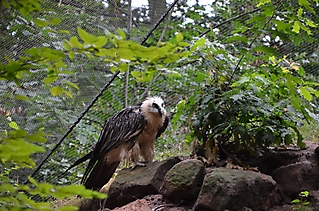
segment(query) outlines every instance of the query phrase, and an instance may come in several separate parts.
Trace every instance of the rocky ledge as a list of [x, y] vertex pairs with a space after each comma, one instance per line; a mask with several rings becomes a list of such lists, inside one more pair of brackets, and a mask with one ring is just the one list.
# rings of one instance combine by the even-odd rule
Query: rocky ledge
[[[307, 142], [307, 148], [304, 150], [285, 150], [277, 151], [260, 158], [257, 163], [258, 167], [258, 172], [247, 169], [221, 167], [215, 168], [205, 168], [201, 160], [176, 157], [161, 161], [151, 163], [144, 167], [138, 167], [134, 169], [124, 169], [120, 170], [114, 180], [109, 184], [102, 188], [101, 192], [107, 193], [108, 198], [102, 201], [98, 200], [91, 200], [82, 202], [79, 211], [90, 210], [109, 210], [122, 211], [129, 210], [162, 211], [166, 210], [173, 211], [181, 211], [192, 210], [196, 211], [217, 210], [274, 210], [286, 211], [299, 209], [306, 210], [319, 210], [319, 147], [316, 143]], [[307, 191], [309, 195], [304, 197], [299, 194], [303, 191]], [[301, 203], [291, 204], [291, 200], [299, 199]]]

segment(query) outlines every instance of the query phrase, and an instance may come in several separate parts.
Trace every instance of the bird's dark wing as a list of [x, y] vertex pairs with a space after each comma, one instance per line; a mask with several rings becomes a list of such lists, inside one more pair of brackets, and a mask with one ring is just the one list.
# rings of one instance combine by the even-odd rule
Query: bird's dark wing
[[[132, 142], [131, 147], [134, 147], [134, 142], [138, 136], [145, 126], [146, 123], [142, 114], [139, 106], [131, 106], [122, 110], [111, 117], [106, 121], [103, 130], [102, 130], [98, 141], [93, 151], [93, 153], [85, 172], [82, 179], [82, 184], [86, 181], [91, 171], [93, 172], [97, 161], [104, 159], [104, 156], [111, 150], [116, 148], [120, 145], [128, 142]], [[119, 162], [119, 160], [115, 160], [113, 161], [107, 161], [110, 162]], [[94, 180], [94, 178], [90, 178], [90, 180]]]
[[156, 138], [158, 138], [166, 129], [168, 125], [169, 121], [169, 117], [167, 115], [164, 121], [163, 125], [158, 131], [156, 135]]

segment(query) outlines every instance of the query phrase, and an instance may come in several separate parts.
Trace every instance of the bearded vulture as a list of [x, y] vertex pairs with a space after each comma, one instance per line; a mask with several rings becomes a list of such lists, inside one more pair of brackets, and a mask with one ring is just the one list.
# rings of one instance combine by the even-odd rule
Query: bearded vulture
[[93, 150], [83, 157], [78, 160], [67, 169], [69, 169], [89, 159], [90, 159], [81, 182], [88, 189], [98, 190], [104, 186], [110, 179], [121, 161], [126, 158], [130, 158], [137, 166], [139, 155], [147, 162], [151, 162], [154, 157], [154, 147], [155, 141], [165, 130], [168, 124], [168, 119], [163, 100], [159, 97], [150, 97], [141, 103], [134, 106], [130, 106], [115, 114], [106, 121], [98, 141]]

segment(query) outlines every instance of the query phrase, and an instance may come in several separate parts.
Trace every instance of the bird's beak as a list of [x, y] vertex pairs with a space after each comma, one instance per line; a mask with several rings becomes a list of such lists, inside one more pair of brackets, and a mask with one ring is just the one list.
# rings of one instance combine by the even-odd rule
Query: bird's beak
[[159, 105], [155, 103], [153, 103], [152, 106], [154, 108], [156, 108], [160, 116], [161, 118], [163, 114], [161, 109]]

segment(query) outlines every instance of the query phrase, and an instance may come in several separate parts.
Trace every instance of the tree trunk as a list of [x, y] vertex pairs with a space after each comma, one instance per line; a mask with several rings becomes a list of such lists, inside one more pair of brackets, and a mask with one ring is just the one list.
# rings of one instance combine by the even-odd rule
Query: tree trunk
[[150, 23], [153, 25], [161, 16], [166, 10], [166, 0], [148, 0], [149, 6], [149, 11]]

